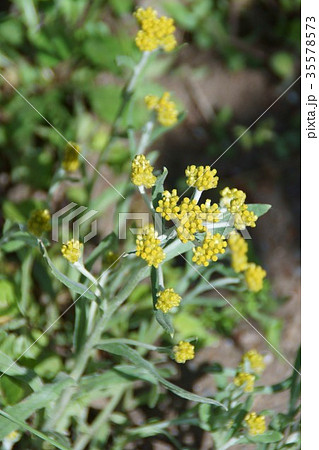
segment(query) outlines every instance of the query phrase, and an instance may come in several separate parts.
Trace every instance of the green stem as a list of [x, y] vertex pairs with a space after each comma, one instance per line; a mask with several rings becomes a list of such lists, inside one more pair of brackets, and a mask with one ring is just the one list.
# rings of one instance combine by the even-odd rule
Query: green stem
[[[120, 307], [135, 288], [139, 282], [146, 278], [149, 273], [149, 267], [148, 266], [141, 268], [139, 266], [132, 276], [130, 280], [109, 305], [108, 309], [105, 311], [97, 322], [95, 327], [91, 335], [76, 358], [74, 369], [71, 373], [71, 378], [72, 376], [77, 383], [85, 371], [88, 362], [91, 356], [91, 352], [101, 339], [101, 335], [105, 330], [108, 322], [114, 313]], [[62, 421], [66, 409], [73, 395], [74, 391], [72, 388], [64, 391], [58, 402], [51, 418], [47, 422], [45, 426], [48, 429], [53, 429], [58, 432], [58, 424]]]
[[119, 402], [124, 390], [125, 389], [119, 389], [116, 393], [111, 399], [106, 406], [103, 411], [99, 413], [99, 414], [87, 431], [86, 433], [79, 437], [76, 441], [74, 445], [74, 450], [84, 450], [88, 444], [91, 440], [98, 432], [101, 427], [105, 425], [107, 421], [110, 417], [113, 411]]
[[157, 268], [158, 276], [158, 285], [161, 290], [163, 290], [165, 289], [164, 282], [163, 270], [162, 265], [159, 265], [158, 270]]
[[121, 117], [127, 105], [131, 98], [139, 77], [142, 71], [146, 65], [151, 52], [144, 52], [138, 64], [134, 68], [132, 76], [130, 80], [124, 89], [122, 95], [122, 100], [118, 110], [115, 118], [111, 127], [110, 136], [109, 140], [105, 149], [101, 153], [95, 166], [96, 170], [93, 175], [88, 187], [89, 195], [92, 193], [96, 181], [99, 174], [98, 172], [99, 168], [103, 162], [105, 154], [112, 144], [118, 132], [118, 124]]
[[154, 124], [153, 120], [149, 120], [146, 124], [137, 149], [137, 154], [143, 154], [149, 143], [154, 125]]
[[138, 189], [145, 203], [149, 209], [152, 214], [155, 214], [155, 210], [150, 198], [149, 197], [145, 190], [145, 187], [143, 186], [138, 186]]

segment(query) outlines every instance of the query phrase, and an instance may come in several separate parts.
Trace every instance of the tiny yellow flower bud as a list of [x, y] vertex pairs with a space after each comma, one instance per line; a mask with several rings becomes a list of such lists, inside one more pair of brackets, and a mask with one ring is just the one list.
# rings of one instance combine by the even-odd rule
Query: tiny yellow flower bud
[[244, 386], [244, 391], [247, 392], [252, 392], [254, 388], [255, 376], [255, 375], [249, 373], [241, 372], [234, 378], [234, 384], [239, 387]]
[[249, 290], [253, 292], [259, 292], [263, 287], [263, 279], [264, 279], [266, 275], [266, 271], [260, 266], [255, 264], [256, 263], [249, 263], [245, 271], [245, 280], [247, 284]]
[[169, 92], [165, 92], [161, 98], [151, 95], [146, 96], [144, 100], [148, 109], [157, 111], [157, 121], [164, 126], [172, 126], [177, 122], [178, 118], [178, 111], [175, 102], [171, 101]]
[[178, 363], [184, 363], [188, 360], [190, 360], [194, 358], [195, 354], [194, 350], [194, 346], [188, 342], [182, 341], [180, 341], [173, 349], [175, 360]]
[[27, 225], [28, 231], [38, 237], [39, 237], [43, 234], [42, 233], [46, 231], [50, 231], [51, 227], [51, 217], [49, 211], [46, 209], [43, 210], [39, 209], [40, 210], [36, 210], [32, 211], [31, 215], [27, 223]]
[[179, 199], [176, 188], [171, 191], [173, 192], [165, 191], [162, 193], [162, 197], [163, 198], [158, 201], [158, 206], [155, 211], [159, 213], [163, 216], [162, 217], [169, 221], [169, 220], [176, 219], [177, 216], [180, 211], [180, 207], [176, 205], [178, 204]]
[[65, 151], [64, 158], [62, 162], [62, 166], [65, 171], [72, 172], [76, 171], [79, 167], [80, 161], [79, 163], [80, 146], [73, 142], [71, 142], [66, 145]]
[[164, 290], [157, 293], [157, 294], [158, 299], [155, 305], [156, 309], [160, 310], [166, 313], [172, 309], [174, 307], [175, 307], [179, 306], [181, 299], [181, 298], [177, 293], [176, 294], [172, 288], [169, 288]]
[[195, 232], [202, 232], [206, 231], [206, 227], [202, 224], [201, 213], [201, 209], [195, 200], [191, 200], [185, 196], [180, 205], [180, 211], [177, 215], [176, 225], [177, 227], [177, 234], [180, 240], [184, 243], [195, 240]]
[[263, 372], [265, 368], [264, 357], [259, 352], [254, 349], [252, 349], [244, 354], [241, 361], [242, 365], [244, 365], [248, 362], [250, 366], [250, 369], [259, 374]]
[[232, 266], [236, 273], [242, 272], [247, 268], [248, 262], [247, 254], [248, 250], [248, 246], [244, 238], [240, 234], [235, 231], [233, 231], [228, 239], [228, 245], [231, 251], [231, 262]]
[[256, 222], [258, 218], [259, 217], [253, 213], [255, 212], [249, 211], [248, 210], [248, 206], [244, 204], [240, 208], [237, 213], [234, 214], [234, 224], [236, 229], [239, 230], [243, 230], [248, 226], [252, 227], [256, 227]]
[[154, 266], [156, 269], [165, 258], [165, 254], [163, 250], [160, 246], [160, 241], [158, 238], [158, 234], [155, 230], [153, 225], [147, 225], [142, 229], [141, 233], [137, 235], [136, 244], [136, 255], [140, 257], [146, 261], [149, 266]]
[[261, 415], [259, 416], [254, 412], [253, 412], [246, 414], [245, 421], [249, 429], [249, 434], [253, 436], [259, 435], [263, 434], [266, 430], [265, 416]]
[[217, 255], [225, 253], [225, 248], [227, 244], [224, 237], [218, 233], [213, 235], [209, 232], [207, 232], [201, 246], [193, 248], [194, 255], [192, 261], [199, 265], [203, 265], [207, 267], [210, 261], [216, 262], [218, 259]]
[[200, 191], [216, 188], [219, 179], [216, 175], [217, 171], [209, 166], [200, 166], [196, 167], [195, 165], [191, 165], [186, 168], [185, 173], [187, 177], [186, 181], [189, 186], [197, 188]]
[[221, 199], [220, 203], [222, 207], [226, 207], [230, 212], [234, 213], [238, 212], [244, 203], [246, 199], [246, 195], [243, 191], [239, 190], [236, 188], [230, 189], [229, 187], [225, 187], [220, 193], [221, 195]]
[[159, 18], [157, 13], [153, 8], [149, 7], [147, 9], [139, 8], [137, 10], [134, 14], [141, 28], [136, 35], [135, 41], [138, 48], [142, 51], [153, 51], [160, 48], [167, 52], [173, 51], [177, 44], [174, 34], [175, 28], [173, 19], [163, 16]]
[[81, 255], [82, 247], [83, 249], [83, 244], [81, 243], [77, 240], [71, 239], [73, 240], [69, 240], [66, 244], [63, 244], [61, 250], [62, 254], [67, 260], [73, 264], [79, 260]]
[[132, 183], [138, 186], [143, 186], [147, 188], [150, 188], [155, 185], [156, 178], [153, 174], [154, 169], [151, 165], [149, 161], [144, 154], [135, 156], [132, 163], [131, 177]]

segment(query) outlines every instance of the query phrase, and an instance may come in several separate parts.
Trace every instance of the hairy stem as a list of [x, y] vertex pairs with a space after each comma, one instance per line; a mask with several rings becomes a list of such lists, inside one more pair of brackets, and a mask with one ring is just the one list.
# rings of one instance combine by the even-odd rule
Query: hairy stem
[[111, 415], [113, 411], [119, 402], [124, 390], [125, 389], [119, 389], [110, 400], [104, 409], [99, 413], [97, 417], [89, 428], [86, 433], [80, 436], [76, 441], [74, 445], [74, 450], [84, 450], [89, 442], [92, 440], [102, 426], [105, 426], [107, 421]]

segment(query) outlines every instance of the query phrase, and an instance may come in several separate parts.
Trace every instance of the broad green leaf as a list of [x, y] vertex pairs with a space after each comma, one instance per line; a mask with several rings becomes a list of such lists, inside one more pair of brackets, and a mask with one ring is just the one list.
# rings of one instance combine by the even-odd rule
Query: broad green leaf
[[126, 358], [127, 358], [134, 364], [138, 367], [142, 367], [149, 372], [162, 384], [168, 389], [175, 394], [179, 396], [188, 400], [193, 401], [200, 403], [207, 403], [217, 405], [227, 409], [224, 405], [211, 398], [203, 397], [189, 392], [177, 386], [163, 378], [158, 372], [152, 364], [144, 359], [138, 352], [123, 344], [104, 344], [96, 346], [100, 349]]
[[55, 277], [72, 291], [91, 300], [95, 300], [95, 296], [92, 291], [84, 285], [80, 283], [74, 281], [69, 278], [65, 275], [60, 272], [55, 266], [50, 258], [44, 245], [41, 242], [40, 246], [43, 256], [46, 260], [52, 272]]
[[261, 435], [255, 436], [249, 436], [249, 441], [256, 443], [264, 443], [264, 444], [276, 442], [280, 441], [283, 437], [282, 433], [273, 430], [269, 430], [267, 431]]
[[0, 377], [0, 392], [2, 393], [3, 401], [4, 405], [11, 405], [19, 402], [20, 401], [32, 392], [29, 386], [18, 380], [12, 377], [9, 377], [6, 375]]
[[155, 312], [155, 316], [157, 321], [168, 334], [172, 337], [174, 336], [174, 329], [171, 316], [167, 313], [166, 314], [162, 311], [160, 310], [156, 310]]
[[85, 344], [87, 337], [87, 312], [88, 314], [87, 307], [87, 303], [86, 299], [82, 297], [76, 302], [75, 307], [75, 320], [73, 338], [73, 344], [75, 349], [75, 353], [78, 354], [81, 350]]
[[[65, 377], [61, 380], [52, 384], [44, 385], [41, 390], [32, 394], [16, 405], [5, 408], [4, 412], [10, 415], [15, 421], [18, 420], [22, 421], [25, 420], [33, 414], [37, 410], [46, 407], [49, 402], [56, 400], [64, 389], [71, 386], [75, 383], [73, 379], [69, 377]], [[0, 417], [0, 439], [2, 439], [8, 434], [16, 429], [16, 424], [4, 417]]]
[[253, 212], [259, 217], [263, 215], [268, 212], [271, 207], [271, 205], [267, 204], [247, 204], [248, 208], [248, 210]]
[[9, 376], [13, 377], [26, 383], [35, 391], [39, 391], [42, 387], [42, 383], [40, 379], [33, 370], [22, 367], [11, 358], [0, 350], [0, 371], [4, 373]]
[[26, 245], [36, 248], [38, 247], [38, 241], [36, 237], [27, 232], [22, 231], [18, 231], [13, 233], [9, 232], [8, 235], [3, 238], [3, 244], [1, 244], [1, 248], [2, 247], [4, 251], [9, 252], [8, 253], [17, 251], [20, 248]]

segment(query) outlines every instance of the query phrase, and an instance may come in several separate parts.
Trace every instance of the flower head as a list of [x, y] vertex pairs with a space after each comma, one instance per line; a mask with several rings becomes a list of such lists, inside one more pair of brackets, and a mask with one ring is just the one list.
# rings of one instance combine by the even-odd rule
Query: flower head
[[211, 205], [211, 201], [212, 200], [208, 199], [204, 203], [199, 205], [201, 213], [200, 211], [199, 217], [205, 222], [211, 223], [215, 223], [219, 221], [220, 210], [219, 209], [217, 204], [215, 203]]
[[155, 185], [156, 178], [153, 174], [154, 169], [151, 165], [149, 159], [148, 161], [144, 154], [135, 156], [132, 163], [131, 179], [133, 183], [137, 186], [143, 186], [147, 188], [150, 188]]
[[153, 95], [149, 95], [145, 97], [145, 102], [148, 109], [153, 110], [157, 112], [157, 121], [164, 126], [172, 126], [177, 122], [178, 118], [178, 111], [175, 102], [171, 101], [169, 92], [165, 92], [161, 98]]
[[188, 342], [182, 341], [180, 341], [173, 349], [175, 360], [178, 363], [184, 363], [188, 360], [190, 360], [194, 358], [195, 354], [194, 350], [194, 346]]
[[185, 197], [182, 201], [180, 205], [180, 210], [177, 216], [177, 220], [176, 224], [177, 228], [177, 234], [180, 240], [184, 243], [195, 240], [195, 232], [202, 232], [206, 231], [206, 227], [202, 224], [202, 220], [200, 216], [201, 210], [196, 201]]
[[165, 258], [165, 254], [163, 250], [160, 246], [160, 241], [158, 238], [158, 234], [155, 230], [153, 224], [147, 225], [142, 229], [141, 233], [137, 235], [136, 244], [137, 248], [136, 251], [136, 255], [140, 257], [146, 261], [149, 266], [154, 266], [156, 269]]
[[217, 171], [209, 166], [199, 166], [191, 165], [186, 168], [185, 173], [187, 177], [186, 181], [189, 186], [197, 188], [200, 191], [216, 188], [219, 179], [216, 175]]
[[47, 209], [41, 210], [43, 209], [33, 210], [27, 224], [28, 231], [36, 236], [40, 237], [41, 236], [43, 232], [48, 231], [51, 229], [51, 217], [49, 212]]
[[226, 207], [231, 213], [235, 213], [238, 212], [244, 203], [246, 199], [246, 195], [243, 191], [239, 190], [236, 188], [230, 189], [229, 187], [225, 187], [220, 193], [221, 195], [221, 199], [220, 203], [222, 207]]
[[266, 427], [265, 418], [263, 415], [258, 416], [255, 411], [250, 413], [248, 413], [245, 417], [245, 421], [247, 425], [249, 428], [249, 434], [253, 436], [259, 435], [264, 433], [266, 431]]
[[258, 216], [254, 214], [254, 212], [248, 210], [248, 206], [244, 204], [239, 209], [234, 215], [234, 224], [236, 229], [239, 230], [243, 230], [248, 226], [252, 227], [256, 227], [256, 222], [258, 218]]
[[244, 386], [244, 391], [247, 392], [252, 392], [254, 388], [255, 376], [255, 375], [249, 373], [243, 372], [239, 372], [234, 379], [234, 384], [239, 387]]
[[76, 171], [78, 169], [80, 162], [79, 163], [80, 146], [77, 144], [73, 142], [69, 142], [66, 147], [64, 157], [62, 162], [62, 166], [65, 171], [72, 172]]
[[209, 232], [207, 232], [201, 246], [193, 248], [194, 255], [192, 259], [197, 265], [201, 265], [208, 266], [210, 261], [216, 262], [218, 259], [217, 255], [225, 253], [225, 247], [228, 245], [224, 237], [218, 233], [214, 234], [214, 235]]
[[147, 9], [139, 8], [137, 10], [134, 14], [141, 28], [136, 35], [135, 41], [138, 48], [142, 51], [153, 51], [160, 48], [167, 52], [171, 51], [175, 48], [177, 43], [174, 34], [175, 31], [174, 20], [165, 16], [159, 17], [156, 11], [153, 8], [149, 7]]
[[260, 353], [253, 349], [244, 354], [241, 361], [241, 366], [245, 368], [248, 363], [250, 370], [251, 370], [258, 374], [262, 373], [265, 368], [264, 357]]
[[181, 299], [181, 298], [177, 293], [176, 294], [172, 288], [169, 288], [164, 290], [157, 293], [157, 294], [158, 299], [155, 305], [156, 309], [160, 310], [166, 313], [172, 309], [174, 307], [175, 307], [179, 306]]
[[179, 213], [180, 209], [177, 205], [179, 198], [177, 194], [177, 190], [173, 188], [172, 192], [167, 191], [167, 190], [162, 193], [162, 197], [163, 198], [158, 201], [158, 205], [155, 211], [159, 213], [163, 216], [162, 217], [169, 221], [177, 217], [178, 212]]
[[73, 264], [77, 262], [80, 258], [82, 249], [84, 245], [77, 240], [71, 239], [73, 240], [69, 240], [66, 244], [63, 244], [61, 250], [62, 254], [67, 260]]
[[228, 245], [231, 251], [231, 263], [234, 270], [238, 273], [243, 271], [247, 268], [248, 262], [247, 254], [248, 250], [248, 246], [244, 238], [240, 234], [235, 231], [233, 231], [228, 239]]
[[253, 292], [258, 292], [262, 289], [263, 285], [263, 279], [264, 279], [266, 275], [266, 271], [260, 266], [255, 264], [256, 263], [250, 263], [247, 267], [244, 274], [245, 274], [245, 280], [247, 284], [249, 290]]

